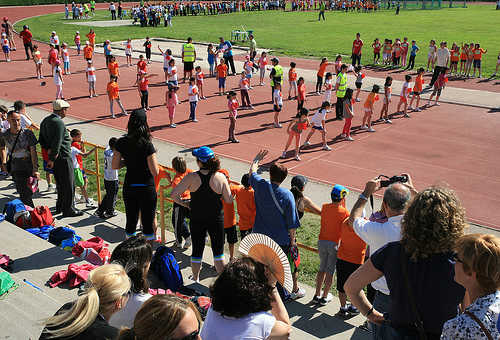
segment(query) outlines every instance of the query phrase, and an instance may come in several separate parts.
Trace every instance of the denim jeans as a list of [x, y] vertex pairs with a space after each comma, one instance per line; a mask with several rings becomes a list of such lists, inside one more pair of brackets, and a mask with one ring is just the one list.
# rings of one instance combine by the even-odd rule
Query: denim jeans
[[[398, 338], [393, 336], [397, 335], [392, 328], [387, 324], [378, 325], [370, 322], [372, 330], [372, 336], [373, 340], [385, 340], [396, 339]], [[390, 295], [386, 295], [378, 291], [377, 290], [373, 304], [374, 309], [383, 314], [389, 312], [391, 303], [391, 299]]]
[[189, 119], [193, 120], [196, 119], [196, 114], [195, 116], [196, 112], [197, 103], [195, 100], [194, 102], [190, 102], [190, 114]]

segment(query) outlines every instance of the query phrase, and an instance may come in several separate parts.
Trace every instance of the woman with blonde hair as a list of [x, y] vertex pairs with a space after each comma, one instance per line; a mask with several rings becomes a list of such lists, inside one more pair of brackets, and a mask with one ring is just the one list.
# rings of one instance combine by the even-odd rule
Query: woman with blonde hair
[[465, 288], [472, 303], [465, 309], [464, 313], [451, 320], [447, 321], [444, 325], [441, 340], [447, 340], [462, 339], [479, 340], [500, 339], [500, 323], [499, 319], [500, 305], [500, 238], [490, 234], [470, 234], [459, 239], [455, 247], [455, 281]]
[[127, 302], [131, 285], [129, 278], [121, 265], [113, 264], [108, 264], [94, 269], [90, 273], [83, 292], [76, 301], [65, 304], [55, 315], [46, 321], [44, 329], [39, 339], [57, 339], [74, 340], [93, 339], [97, 340], [114, 339], [118, 334], [118, 330], [107, 323], [112, 315], [123, 308]]
[[155, 295], [144, 303], [136, 315], [133, 326], [133, 328], [123, 328], [116, 340], [154, 340], [158, 339], [181, 340], [201, 340], [199, 335], [201, 318], [195, 306], [190, 301], [171, 295]]
[[[346, 292], [350, 300], [369, 321], [380, 325], [375, 338], [389, 340], [396, 339], [414, 340], [419, 339], [439, 340], [444, 322], [456, 316], [459, 304], [464, 300], [465, 289], [454, 281], [454, 271], [453, 252], [456, 242], [463, 234], [466, 226], [465, 211], [455, 193], [448, 188], [432, 187], [417, 194], [408, 208], [401, 222], [401, 241], [389, 243], [372, 254], [369, 260], [351, 275], [344, 286]], [[364, 287], [383, 276], [386, 278], [391, 297], [388, 313], [382, 314], [368, 302], [363, 291]]]

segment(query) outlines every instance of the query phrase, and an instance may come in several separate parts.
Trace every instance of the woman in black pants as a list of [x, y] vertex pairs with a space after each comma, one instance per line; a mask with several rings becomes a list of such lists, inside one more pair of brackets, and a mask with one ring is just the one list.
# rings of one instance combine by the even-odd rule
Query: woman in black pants
[[[232, 203], [233, 199], [227, 179], [222, 173], [218, 172], [220, 168], [220, 162], [211, 149], [205, 146], [193, 150], [192, 154], [196, 157], [200, 170], [186, 175], [178, 185], [171, 191], [171, 196], [175, 203], [190, 208], [190, 221], [192, 245], [193, 246], [191, 260], [192, 278], [195, 282], [199, 281], [199, 276], [205, 243], [205, 238], [208, 231], [210, 237], [215, 266], [218, 273], [221, 273], [224, 267], [224, 220], [223, 207], [221, 198], [228, 203]], [[187, 190], [190, 191], [191, 199], [189, 203], [181, 199], [181, 194]]]
[[126, 213], [126, 233], [127, 237], [136, 236], [136, 228], [140, 212], [143, 229], [143, 234], [146, 239], [150, 240], [155, 240], [156, 236], [153, 224], [156, 212], [157, 196], [154, 180], [154, 177], [158, 175], [159, 171], [156, 155], [156, 151], [151, 141], [151, 136], [149, 127], [147, 123], [146, 111], [143, 109], [138, 109], [133, 111], [129, 119], [127, 129], [127, 134], [119, 139], [115, 145], [115, 150], [112, 161], [112, 168], [117, 170], [125, 166], [127, 170], [123, 187], [123, 196]]

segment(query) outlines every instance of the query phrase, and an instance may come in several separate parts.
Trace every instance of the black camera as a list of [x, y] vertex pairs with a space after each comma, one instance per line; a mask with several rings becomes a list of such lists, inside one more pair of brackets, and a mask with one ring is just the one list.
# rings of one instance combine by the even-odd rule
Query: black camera
[[406, 175], [394, 176], [390, 177], [383, 175], [379, 175], [377, 179], [384, 178], [386, 179], [380, 181], [380, 187], [387, 187], [392, 184], [397, 182], [404, 183], [408, 182], [408, 176]]

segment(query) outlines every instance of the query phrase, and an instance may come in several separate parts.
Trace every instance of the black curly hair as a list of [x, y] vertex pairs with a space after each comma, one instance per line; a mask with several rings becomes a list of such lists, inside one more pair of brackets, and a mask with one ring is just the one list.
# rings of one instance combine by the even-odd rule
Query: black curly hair
[[148, 272], [145, 268], [151, 263], [152, 257], [152, 248], [148, 241], [142, 236], [135, 236], [128, 239], [119, 244], [113, 251], [111, 257], [110, 262], [120, 264], [123, 266], [132, 283], [131, 291], [135, 293], [148, 293], [149, 289], [149, 282], [147, 278]]
[[265, 266], [249, 257], [244, 257], [228, 264], [210, 288], [210, 292], [212, 300], [212, 308], [224, 316], [240, 318], [252, 313], [271, 310], [272, 295], [273, 287], [269, 284]]

